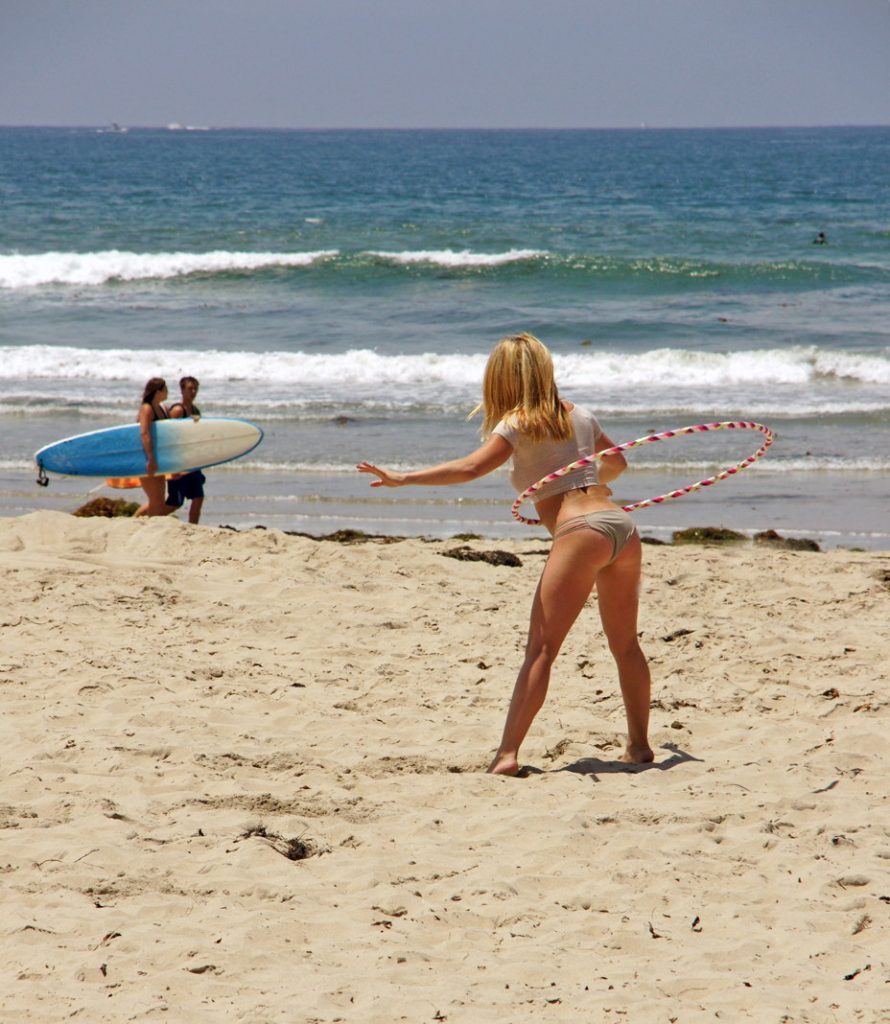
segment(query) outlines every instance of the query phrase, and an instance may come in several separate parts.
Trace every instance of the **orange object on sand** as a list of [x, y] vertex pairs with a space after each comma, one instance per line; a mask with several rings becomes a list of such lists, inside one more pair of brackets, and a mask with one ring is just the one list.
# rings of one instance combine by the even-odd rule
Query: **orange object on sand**
[[[119, 478], [107, 478], [105, 482], [109, 487], [120, 489], [136, 488], [141, 486], [140, 477], [123, 477]], [[170, 479], [178, 474], [165, 474], [163, 478]]]

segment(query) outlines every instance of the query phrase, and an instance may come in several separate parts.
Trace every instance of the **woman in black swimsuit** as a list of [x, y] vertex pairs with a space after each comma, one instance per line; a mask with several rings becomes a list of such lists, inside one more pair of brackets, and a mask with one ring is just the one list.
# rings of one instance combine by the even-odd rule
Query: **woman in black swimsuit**
[[166, 481], [163, 475], [156, 475], [157, 467], [150, 426], [157, 420], [168, 418], [168, 414], [162, 403], [167, 396], [166, 382], [161, 378], [156, 377], [149, 379], [145, 386], [137, 418], [142, 445], [146, 456], [146, 475], [140, 477], [140, 483], [147, 497], [147, 502], [140, 507], [134, 516], [162, 516], [174, 512], [175, 508], [166, 504]]

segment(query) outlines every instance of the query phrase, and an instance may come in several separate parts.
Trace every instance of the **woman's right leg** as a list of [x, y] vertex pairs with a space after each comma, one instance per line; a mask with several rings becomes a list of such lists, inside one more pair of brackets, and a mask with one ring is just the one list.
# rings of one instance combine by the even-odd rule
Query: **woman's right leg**
[[176, 509], [166, 504], [166, 479], [162, 476], [140, 477], [140, 483], [147, 497], [146, 503], [141, 506], [134, 515], [134, 517], [145, 516], [161, 516], [169, 514]]
[[602, 624], [617, 667], [627, 720], [628, 736], [626, 751], [621, 759], [628, 763], [647, 763], [654, 760], [654, 754], [649, 744], [648, 733], [651, 681], [647, 660], [638, 642], [637, 624], [642, 548], [639, 536], [634, 534], [615, 561], [602, 569], [597, 578], [598, 603]]
[[612, 556], [612, 540], [601, 533], [585, 528], [555, 540], [537, 588], [533, 603], [524, 661], [517, 678], [499, 748], [488, 769], [489, 773], [514, 775], [519, 771], [518, 751], [546, 696], [552, 665], [566, 636], [585, 604], [601, 569]]

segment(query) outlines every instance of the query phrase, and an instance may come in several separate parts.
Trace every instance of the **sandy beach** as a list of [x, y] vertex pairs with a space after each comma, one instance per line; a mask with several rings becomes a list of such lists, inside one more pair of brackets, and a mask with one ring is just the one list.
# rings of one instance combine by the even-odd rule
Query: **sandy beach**
[[[540, 536], [507, 540], [334, 543], [268, 530], [237, 532], [166, 520], [78, 519], [55, 511], [0, 519], [0, 682], [3, 694], [0, 865], [3, 893], [2, 1022], [204, 1021], [501, 1024], [505, 1022], [874, 1022], [890, 1020], [890, 846], [887, 625], [890, 614], [890, 552], [786, 551], [752, 546], [647, 546], [640, 629], [653, 668], [653, 766], [622, 766], [623, 709], [592, 599], [557, 662], [549, 700], [523, 748], [526, 777], [506, 780], [482, 774], [497, 742], [521, 652], [531, 596], [548, 547]], [[518, 555], [519, 566], [443, 557], [460, 544]]]

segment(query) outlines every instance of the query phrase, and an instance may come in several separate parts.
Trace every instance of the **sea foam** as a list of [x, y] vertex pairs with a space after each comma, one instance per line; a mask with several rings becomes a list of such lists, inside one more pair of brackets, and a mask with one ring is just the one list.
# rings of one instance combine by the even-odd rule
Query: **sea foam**
[[402, 265], [430, 264], [436, 266], [452, 268], [493, 267], [516, 262], [532, 260], [549, 255], [546, 251], [533, 249], [513, 249], [500, 253], [481, 253], [468, 250], [459, 251], [445, 250], [413, 251], [394, 252], [372, 251], [367, 254], [382, 261]]
[[27, 288], [51, 284], [93, 286], [115, 281], [131, 281], [180, 277], [192, 274], [250, 271], [278, 266], [303, 267], [337, 256], [338, 250], [293, 253], [216, 251], [200, 253], [175, 252], [167, 253], [139, 253], [115, 250], [87, 253], [64, 252], [0, 255], [0, 287], [10, 289]]
[[884, 282], [889, 276], [886, 268], [864, 264], [829, 264], [815, 260], [741, 261], [732, 262], [661, 256], [631, 257], [595, 252], [558, 252], [532, 247], [514, 247], [503, 251], [485, 252], [468, 249], [368, 250], [342, 250], [338, 248], [300, 252], [269, 252], [231, 251], [142, 253], [115, 249], [90, 252], [55, 251], [29, 254], [16, 253], [0, 254], [0, 288], [19, 289], [50, 285], [98, 286], [114, 282], [175, 278], [196, 274], [247, 273], [276, 267], [297, 268], [328, 264], [338, 272], [367, 268], [368, 262], [397, 271], [447, 270], [472, 274], [483, 270], [508, 276], [532, 268], [539, 274], [616, 284], [648, 280], [654, 287], [707, 287], [716, 282], [743, 287], [773, 285], [785, 288], [810, 287], [842, 283]]
[[[174, 373], [181, 366], [208, 380], [246, 380], [255, 383], [302, 385], [366, 385], [382, 389], [389, 385], [404, 387], [431, 383], [478, 390], [487, 356], [483, 353], [467, 354], [428, 353], [386, 355], [370, 349], [354, 349], [340, 353], [270, 352], [170, 349], [97, 349], [63, 346], [35, 345], [31, 346], [0, 346], [0, 380], [25, 380], [30, 379], [141, 380], [158, 372]], [[721, 353], [662, 348], [633, 354], [594, 350], [554, 355], [555, 374], [565, 388], [605, 389], [617, 387], [681, 387], [685, 390], [743, 385], [804, 385], [832, 381], [868, 385], [890, 384], [890, 352], [866, 354], [825, 350], [812, 346]], [[855, 388], [848, 397], [855, 400]]]

